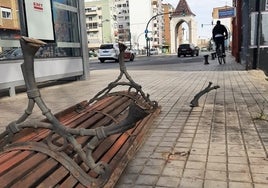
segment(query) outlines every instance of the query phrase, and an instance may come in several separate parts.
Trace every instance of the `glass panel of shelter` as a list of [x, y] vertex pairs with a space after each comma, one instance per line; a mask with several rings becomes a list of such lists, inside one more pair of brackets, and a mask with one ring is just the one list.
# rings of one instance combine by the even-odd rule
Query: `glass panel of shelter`
[[[52, 0], [53, 18], [56, 43], [49, 43], [44, 47], [40, 48], [40, 49], [36, 54], [36, 58], [61, 57], [70, 57], [81, 56], [80, 35], [79, 34], [77, 0]], [[16, 9], [10, 9], [10, 15], [16, 15], [12, 17], [8, 17], [10, 23], [7, 23], [1, 16], [0, 21], [3, 27], [1, 28], [9, 27], [11, 22], [13, 27], [13, 28], [5, 30], [7, 32], [0, 32], [0, 61], [7, 60], [22, 59], [22, 53], [20, 47], [19, 41], [20, 37], [20, 26], [19, 21], [20, 13], [17, 5]], [[1, 15], [3, 12], [1, 9]], [[7, 11], [4, 11], [5, 15]]]

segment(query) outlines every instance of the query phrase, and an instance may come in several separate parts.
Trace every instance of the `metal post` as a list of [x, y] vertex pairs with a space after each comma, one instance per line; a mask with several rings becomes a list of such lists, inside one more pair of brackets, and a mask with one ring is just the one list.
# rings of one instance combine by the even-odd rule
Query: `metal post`
[[101, 33], [102, 31], [101, 35], [102, 33], [101, 37], [102, 37], [101, 43], [103, 44], [104, 40], [104, 38], [103, 34], [104, 36], [103, 31], [103, 21], [101, 21]]
[[140, 54], [139, 45], [139, 39], [142, 34], [144, 34], [144, 32], [143, 32], [139, 34], [137, 38], [137, 45], [138, 49], [137, 49], [139, 54]]
[[129, 37], [130, 45], [130, 49], [132, 49], [131, 36], [131, 32], [129, 30]]
[[83, 23], [86, 23], [85, 18], [85, 13], [84, 0], [80, 0], [78, 6], [80, 14], [79, 15], [79, 23], [81, 30], [80, 28], [81, 42], [82, 57], [83, 67], [83, 76], [81, 78], [82, 80], [86, 80], [88, 76], [89, 72], [89, 59], [88, 46], [86, 30], [86, 25]]
[[257, 64], [257, 68], [259, 67], [260, 59], [260, 44], [261, 40], [260, 42], [261, 34], [261, 10], [262, 0], [257, 1], [259, 2], [258, 7], [258, 13], [257, 28], [257, 58], [256, 62]]
[[256, 2], [256, 8], [258, 13], [257, 14], [257, 19], [256, 38], [257, 41], [256, 42], [257, 48], [255, 48], [253, 54], [254, 52], [253, 57], [253, 63], [252, 67], [253, 69], [257, 69], [259, 67], [260, 55], [260, 38], [261, 32], [260, 34], [261, 26], [261, 4], [262, 4], [261, 0], [257, 1]]
[[18, 5], [19, 11], [20, 15], [19, 13], [20, 26], [20, 30], [21, 36], [28, 36], [27, 34], [26, 19], [25, 15], [26, 15], [24, 7], [24, 3], [23, 0], [18, 0]]

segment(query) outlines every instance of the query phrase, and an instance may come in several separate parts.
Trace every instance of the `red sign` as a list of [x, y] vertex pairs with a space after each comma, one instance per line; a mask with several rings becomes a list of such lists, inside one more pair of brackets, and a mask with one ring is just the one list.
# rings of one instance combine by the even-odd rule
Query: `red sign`
[[39, 11], [43, 11], [43, 4], [42, 3], [34, 2], [33, 1], [33, 5], [34, 9]]

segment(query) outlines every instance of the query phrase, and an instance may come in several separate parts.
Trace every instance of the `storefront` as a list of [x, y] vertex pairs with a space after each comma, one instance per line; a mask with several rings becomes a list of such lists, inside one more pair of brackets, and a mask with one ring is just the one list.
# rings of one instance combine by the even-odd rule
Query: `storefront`
[[16, 87], [24, 84], [20, 66], [23, 60], [19, 42], [20, 36], [26, 36], [39, 39], [44, 41], [48, 44], [43, 47], [37, 52], [35, 62], [35, 75], [38, 82], [72, 77], [78, 79], [86, 79], [88, 72], [88, 54], [85, 24], [84, 4], [84, 0], [53, 0], [49, 1], [39, 0], [4, 0], [0, 2], [0, 10], [9, 13], [6, 18], [1, 17], [0, 24], [0, 89], [8, 89], [11, 96], [15, 95]]

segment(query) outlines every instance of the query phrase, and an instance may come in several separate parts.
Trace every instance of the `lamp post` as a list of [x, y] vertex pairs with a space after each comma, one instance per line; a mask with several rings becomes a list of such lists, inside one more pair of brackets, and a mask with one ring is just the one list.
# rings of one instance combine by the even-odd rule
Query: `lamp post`
[[109, 22], [111, 20], [108, 19], [103, 20], [101, 21], [102, 33], [102, 43], [104, 43], [104, 39], [103, 26], [104, 21], [105, 22]]
[[147, 23], [145, 31], [146, 46], [146, 52], [147, 56], [150, 56], [149, 49], [149, 42], [150, 38], [148, 36], [148, 31], [149, 33], [148, 28], [149, 24], [151, 21], [152, 20], [159, 16], [167, 14], [175, 13], [173, 12], [166, 12], [164, 13], [160, 13], [155, 15], [151, 17]]
[[[143, 32], [139, 34], [137, 38], [137, 44], [138, 52], [141, 52], [140, 51], [139, 46], [139, 42], [140, 36], [144, 34], [144, 32]], [[151, 32], [150, 30], [149, 32]], [[139, 54], [140, 54], [141, 53], [139, 53]]]

